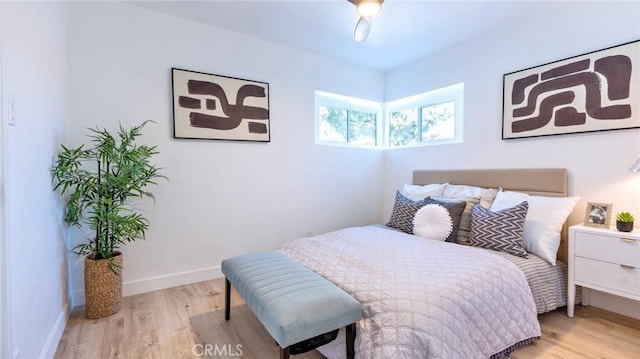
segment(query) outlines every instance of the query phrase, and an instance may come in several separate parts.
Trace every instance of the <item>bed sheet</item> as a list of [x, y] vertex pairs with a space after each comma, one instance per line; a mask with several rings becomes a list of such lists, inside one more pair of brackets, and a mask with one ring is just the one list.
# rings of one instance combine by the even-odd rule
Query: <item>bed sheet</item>
[[567, 305], [567, 265], [561, 261], [557, 261], [557, 265], [552, 265], [545, 260], [533, 254], [529, 253], [527, 258], [520, 257], [511, 255], [507, 253], [478, 248], [479, 250], [488, 251], [495, 255], [499, 256], [514, 263], [524, 273], [531, 290], [536, 306], [537, 313], [542, 314]]

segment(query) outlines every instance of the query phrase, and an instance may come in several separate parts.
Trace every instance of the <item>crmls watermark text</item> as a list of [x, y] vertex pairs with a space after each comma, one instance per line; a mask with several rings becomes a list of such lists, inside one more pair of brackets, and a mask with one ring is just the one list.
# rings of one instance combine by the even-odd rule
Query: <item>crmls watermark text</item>
[[216, 344], [197, 344], [192, 347], [192, 351], [195, 356], [200, 357], [240, 357], [243, 355], [242, 344], [224, 344], [220, 345]]

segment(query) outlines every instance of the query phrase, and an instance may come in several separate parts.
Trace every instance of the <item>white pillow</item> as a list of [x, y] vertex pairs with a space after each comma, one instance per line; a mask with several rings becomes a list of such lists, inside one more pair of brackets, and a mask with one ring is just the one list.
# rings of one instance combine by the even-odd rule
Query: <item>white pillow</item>
[[550, 197], [529, 195], [524, 193], [509, 191], [499, 191], [491, 207], [491, 211], [497, 211], [514, 206], [524, 201], [529, 202], [529, 207], [525, 221], [524, 230], [524, 241], [523, 245], [526, 251], [537, 255], [555, 266], [557, 253], [560, 243], [560, 239], [562, 227], [580, 197]]
[[454, 198], [466, 200], [470, 198], [475, 198], [480, 199], [480, 204], [485, 208], [490, 208], [496, 196], [497, 192], [502, 191], [502, 188], [486, 188], [474, 186], [462, 185], [457, 185], [447, 184], [445, 188], [443, 193], [443, 197]]
[[414, 201], [420, 201], [429, 196], [434, 195], [441, 195], [443, 192], [447, 184], [443, 184], [416, 185], [405, 184], [401, 193], [406, 197]]
[[469, 197], [478, 198], [482, 197], [483, 194], [486, 189], [481, 187], [472, 186], [464, 185], [457, 185], [447, 184], [444, 190], [443, 195], [444, 197], [457, 198], [464, 198]]
[[413, 224], [413, 233], [416, 235], [427, 238], [441, 241], [445, 241], [449, 236], [453, 229], [453, 221], [448, 211], [444, 206], [437, 204], [427, 204], [417, 211], [414, 217]]

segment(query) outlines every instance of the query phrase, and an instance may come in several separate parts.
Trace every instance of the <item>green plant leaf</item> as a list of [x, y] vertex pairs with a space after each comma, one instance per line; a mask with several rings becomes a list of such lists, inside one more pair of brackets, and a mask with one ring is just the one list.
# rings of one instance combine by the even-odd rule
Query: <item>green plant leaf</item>
[[144, 238], [151, 223], [132, 207], [133, 200], [148, 197], [156, 200], [147, 187], [156, 184], [158, 178], [167, 178], [159, 173], [161, 169], [152, 164], [151, 158], [158, 153], [156, 146], [141, 145], [136, 143], [145, 125], [151, 121], [146, 121], [127, 130], [120, 124], [118, 132], [114, 135], [105, 129], [89, 128], [89, 137], [91, 145], [82, 145], [76, 148], [69, 148], [62, 144], [51, 171], [54, 191], [59, 192], [65, 200], [65, 223], [70, 226], [86, 227], [94, 231], [95, 236], [73, 247], [72, 252], [81, 255], [93, 254], [98, 258], [111, 258], [114, 251], [122, 245]]
[[629, 212], [618, 212], [616, 216], [616, 220], [620, 222], [634, 222], [634, 216]]

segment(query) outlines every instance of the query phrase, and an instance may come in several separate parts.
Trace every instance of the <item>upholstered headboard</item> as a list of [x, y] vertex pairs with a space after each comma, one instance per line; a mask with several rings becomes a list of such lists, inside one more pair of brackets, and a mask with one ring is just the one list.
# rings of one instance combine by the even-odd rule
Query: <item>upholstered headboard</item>
[[[514, 169], [481, 169], [459, 170], [417, 170], [413, 172], [413, 183], [421, 185], [436, 183], [446, 183], [475, 186], [489, 188], [500, 188], [504, 190], [517, 191], [535, 195], [558, 197], [567, 197], [567, 170], [562, 168], [516, 168]], [[566, 223], [563, 230], [557, 258], [567, 263], [567, 229]]]

